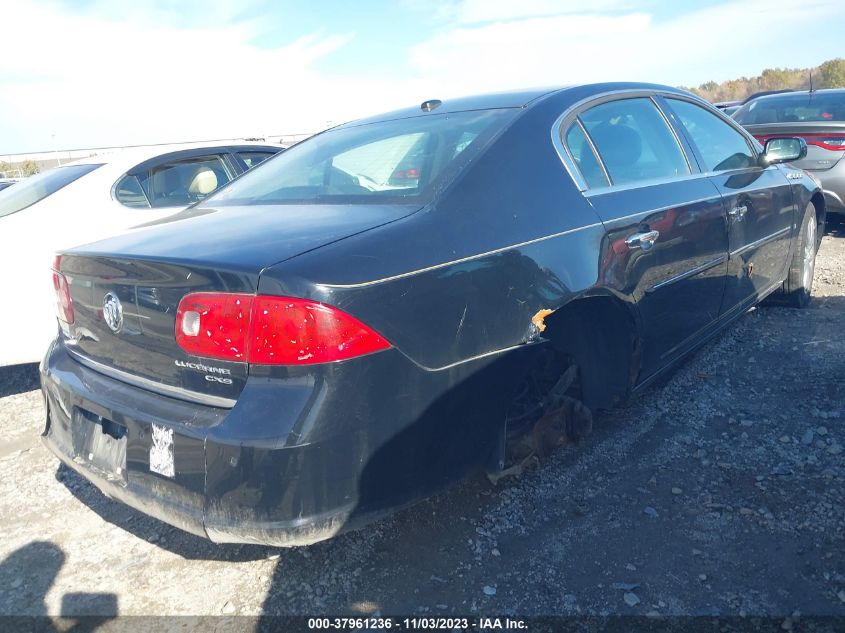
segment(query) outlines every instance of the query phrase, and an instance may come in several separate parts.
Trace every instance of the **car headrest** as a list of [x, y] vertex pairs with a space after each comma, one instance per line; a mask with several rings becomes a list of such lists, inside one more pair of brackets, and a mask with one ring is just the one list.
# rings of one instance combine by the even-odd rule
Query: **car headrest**
[[188, 191], [192, 194], [206, 195], [211, 193], [217, 188], [218, 182], [216, 174], [210, 168], [200, 168], [194, 176], [189, 185]]
[[642, 141], [638, 132], [629, 126], [618, 124], [613, 124], [605, 122], [595, 127], [590, 134], [602, 158], [609, 169], [632, 167], [639, 159], [642, 152]]

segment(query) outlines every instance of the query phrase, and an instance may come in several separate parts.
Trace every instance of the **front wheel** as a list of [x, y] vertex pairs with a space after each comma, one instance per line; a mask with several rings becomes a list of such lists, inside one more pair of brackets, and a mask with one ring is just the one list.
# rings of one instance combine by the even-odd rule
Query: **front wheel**
[[806, 208], [800, 232], [797, 246], [792, 258], [787, 276], [784, 282], [781, 294], [784, 301], [788, 306], [801, 308], [806, 307], [810, 302], [813, 282], [818, 241], [817, 235], [818, 227], [815, 206], [811, 202]]

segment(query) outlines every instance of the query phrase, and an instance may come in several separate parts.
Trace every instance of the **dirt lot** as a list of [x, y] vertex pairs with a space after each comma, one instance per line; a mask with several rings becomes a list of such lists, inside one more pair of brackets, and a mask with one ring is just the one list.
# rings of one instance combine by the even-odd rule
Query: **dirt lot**
[[539, 468], [493, 487], [481, 476], [367, 529], [307, 548], [279, 550], [255, 546], [215, 546], [106, 499], [91, 484], [59, 466], [38, 439], [43, 415], [35, 367], [0, 368], [0, 614], [331, 614], [379, 612], [383, 614], [673, 614], [770, 615], [784, 618], [785, 629], [803, 616], [845, 613], [845, 222], [835, 221], [824, 239], [818, 260], [814, 304], [806, 311], [767, 307], [753, 310], [664, 381], [624, 409], [598, 416], [594, 435], [579, 446], [565, 448]]

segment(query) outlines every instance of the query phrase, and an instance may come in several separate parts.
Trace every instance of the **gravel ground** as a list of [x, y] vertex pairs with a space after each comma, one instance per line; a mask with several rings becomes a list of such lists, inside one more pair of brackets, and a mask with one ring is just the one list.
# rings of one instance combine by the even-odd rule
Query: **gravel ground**
[[92, 485], [59, 465], [38, 440], [43, 414], [35, 366], [0, 368], [0, 614], [368, 614], [569, 614], [766, 615], [784, 618], [784, 628], [803, 615], [845, 615], [845, 336], [845, 223], [834, 219], [819, 252], [813, 306], [803, 311], [765, 306], [752, 311], [666, 379], [625, 408], [597, 416], [594, 433], [585, 443], [564, 449], [518, 479], [505, 479], [494, 488], [481, 476], [460, 483], [447, 492], [363, 530], [306, 548], [279, 550], [255, 546], [217, 546], [149, 518], [102, 496]]

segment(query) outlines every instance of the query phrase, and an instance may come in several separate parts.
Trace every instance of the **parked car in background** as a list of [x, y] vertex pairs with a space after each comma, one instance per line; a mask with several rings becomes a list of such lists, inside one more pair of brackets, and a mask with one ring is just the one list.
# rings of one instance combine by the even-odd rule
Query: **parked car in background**
[[845, 213], [845, 120], [845, 89], [796, 91], [759, 97], [750, 101], [734, 114], [734, 118], [761, 142], [781, 136], [800, 137], [807, 141], [808, 151], [806, 156], [793, 165], [806, 170], [822, 184], [828, 212]]
[[222, 146], [206, 144], [141, 148], [79, 160], [38, 174], [0, 192], [0, 284], [9, 295], [27, 306], [26, 310], [0, 310], [0, 331], [16, 333], [0, 346], [0, 366], [39, 361], [55, 332], [55, 319], [48, 314], [54, 299], [48, 268], [53, 254], [59, 249], [99, 239], [164, 217], [200, 200], [262, 160], [279, 152], [280, 146], [249, 144]]
[[776, 90], [771, 90], [759, 91], [752, 94], [748, 96], [744, 99], [737, 104], [739, 105], [744, 105], [750, 101], [759, 97], [768, 95], [789, 93], [795, 91], [792, 89], [778, 89]]
[[741, 105], [743, 101], [737, 100], [728, 101], [718, 102], [713, 103], [713, 106], [720, 110], [724, 112], [729, 109], [737, 107]]
[[320, 541], [419, 499], [471, 471], [503, 468], [507, 436], [558, 429], [554, 446], [574, 435], [571, 416], [610, 406], [650, 385], [655, 378], [768, 295], [801, 307], [809, 302], [824, 202], [816, 182], [783, 162], [801, 159], [807, 147], [801, 139], [775, 139], [762, 148], [740, 126], [689, 92], [648, 84], [603, 84], [446, 100], [342, 125], [304, 141], [191, 208], [144, 229], [61, 252], [53, 265], [60, 329], [40, 368], [48, 415], [44, 442], [62, 461], [114, 498], [211, 541], [298, 545]]
[[17, 182], [17, 179], [10, 179], [2, 178], [4, 179], [0, 179], [0, 191], [1, 191], [9, 187]]

